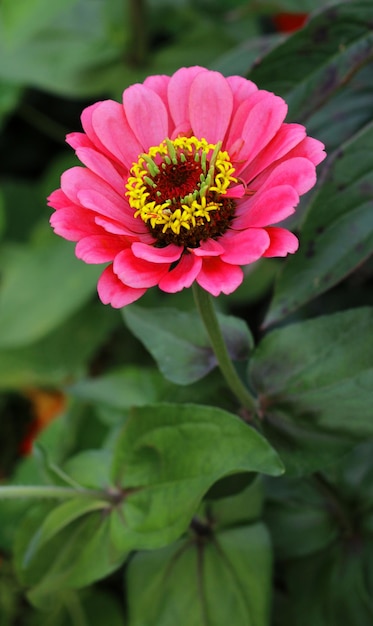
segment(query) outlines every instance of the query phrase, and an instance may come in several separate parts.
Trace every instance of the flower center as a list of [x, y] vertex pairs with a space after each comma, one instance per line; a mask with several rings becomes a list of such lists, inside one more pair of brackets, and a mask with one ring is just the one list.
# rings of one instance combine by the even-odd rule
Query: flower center
[[126, 188], [130, 206], [134, 209], [134, 216], [143, 220], [160, 245], [174, 243], [188, 247], [197, 247], [201, 241], [220, 236], [228, 228], [234, 214], [235, 206], [233, 199], [226, 197], [227, 191], [231, 184], [238, 181], [233, 175], [235, 170], [226, 151], [221, 151], [221, 142], [211, 145], [204, 139], [193, 137], [180, 137], [174, 140], [166, 139], [158, 146], [150, 148], [148, 154], [141, 154], [138, 161], [131, 169]]

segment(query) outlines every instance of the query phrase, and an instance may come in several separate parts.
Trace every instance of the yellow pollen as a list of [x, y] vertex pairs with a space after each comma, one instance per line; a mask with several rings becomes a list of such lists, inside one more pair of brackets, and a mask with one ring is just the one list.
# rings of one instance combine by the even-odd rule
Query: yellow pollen
[[137, 162], [133, 164], [126, 186], [129, 203], [134, 210], [134, 216], [139, 217], [152, 228], [164, 233], [168, 230], [178, 236], [183, 229], [187, 231], [211, 221], [211, 212], [220, 210], [221, 204], [219, 198], [225, 195], [231, 184], [238, 181], [233, 175], [235, 170], [226, 151], [221, 150], [221, 142], [212, 145], [204, 139], [193, 137], [180, 137], [174, 140], [166, 139], [158, 146], [151, 147], [147, 154], [141, 154]]

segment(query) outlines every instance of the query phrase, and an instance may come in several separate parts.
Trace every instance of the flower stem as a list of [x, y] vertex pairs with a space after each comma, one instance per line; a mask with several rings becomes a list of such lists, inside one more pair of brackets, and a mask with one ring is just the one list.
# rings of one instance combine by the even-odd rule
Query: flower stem
[[107, 494], [100, 491], [85, 489], [76, 489], [51, 485], [45, 486], [32, 486], [28, 485], [22, 486], [17, 485], [15, 486], [0, 486], [0, 500], [5, 499], [29, 498], [36, 499], [52, 498], [59, 499], [67, 499], [77, 497], [82, 497], [94, 499], [98, 498], [102, 500], [107, 499]]
[[239, 377], [230, 357], [226, 345], [219, 323], [211, 295], [194, 282], [193, 289], [195, 303], [207, 332], [221, 371], [228, 385], [232, 391], [240, 401], [242, 405], [255, 415], [257, 414], [257, 406], [256, 401]]

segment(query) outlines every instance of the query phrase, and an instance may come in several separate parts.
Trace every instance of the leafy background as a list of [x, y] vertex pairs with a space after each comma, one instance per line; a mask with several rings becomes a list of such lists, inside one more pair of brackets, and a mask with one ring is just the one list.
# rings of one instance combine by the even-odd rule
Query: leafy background
[[[372, 296], [373, 202], [373, 7], [370, 0], [331, 3], [315, 0], [2, 0], [0, 11], [0, 260], [0, 479], [4, 485], [41, 484], [95, 489], [140, 486], [115, 507], [98, 497], [32, 505], [26, 500], [0, 502], [0, 626], [80, 626], [101, 624], [137, 626], [225, 626], [229, 621], [236, 626], [335, 626], [371, 626], [373, 614]], [[81, 109], [100, 98], [119, 98], [124, 88], [152, 73], [168, 73], [195, 63], [229, 74], [242, 74], [287, 99], [290, 120], [305, 124], [309, 133], [325, 142], [328, 155], [315, 190], [306, 197], [289, 225], [300, 234], [300, 252], [287, 260], [265, 260], [247, 268], [244, 284], [230, 297], [217, 301], [226, 340], [242, 376], [259, 397], [262, 416], [261, 435], [244, 423], [248, 420], [221, 379], [205, 333], [197, 321], [189, 291], [170, 297], [154, 290], [121, 313], [99, 304], [95, 288], [100, 269], [75, 260], [73, 246], [50, 233], [45, 197], [58, 186], [60, 173], [76, 161], [64, 144], [65, 133], [78, 128]], [[31, 442], [39, 432], [32, 455]]]

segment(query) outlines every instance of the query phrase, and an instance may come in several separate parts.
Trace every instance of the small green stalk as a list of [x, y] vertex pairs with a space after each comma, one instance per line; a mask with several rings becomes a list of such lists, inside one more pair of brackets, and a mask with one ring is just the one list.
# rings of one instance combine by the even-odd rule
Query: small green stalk
[[194, 282], [193, 289], [195, 303], [207, 332], [221, 371], [229, 387], [239, 400], [243, 406], [251, 412], [255, 416], [258, 410], [256, 400], [249, 391], [240, 379], [229, 355], [221, 329], [219, 324], [211, 295]]

